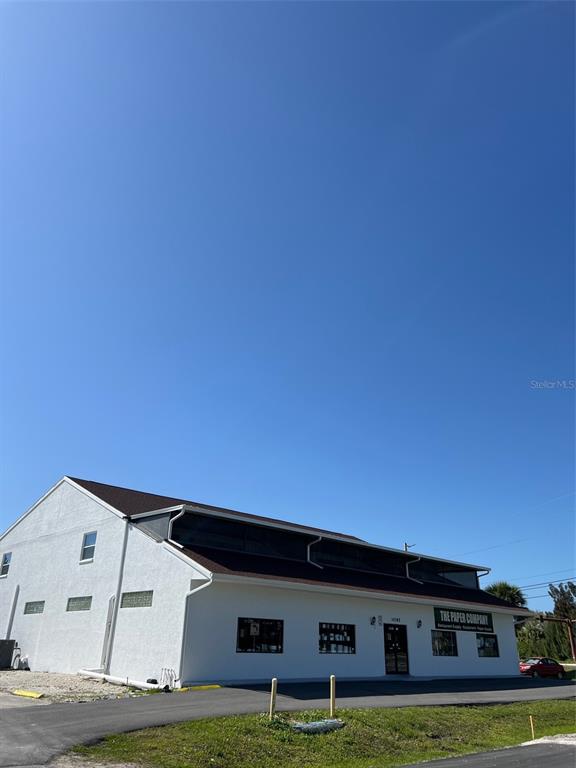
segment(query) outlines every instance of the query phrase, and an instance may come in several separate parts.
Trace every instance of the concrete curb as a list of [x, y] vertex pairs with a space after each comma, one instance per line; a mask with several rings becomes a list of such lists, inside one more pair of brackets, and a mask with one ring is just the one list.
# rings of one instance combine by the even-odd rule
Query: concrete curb
[[11, 691], [12, 694], [18, 696], [36, 699], [42, 698], [45, 694], [34, 691], [31, 691], [19, 689]]

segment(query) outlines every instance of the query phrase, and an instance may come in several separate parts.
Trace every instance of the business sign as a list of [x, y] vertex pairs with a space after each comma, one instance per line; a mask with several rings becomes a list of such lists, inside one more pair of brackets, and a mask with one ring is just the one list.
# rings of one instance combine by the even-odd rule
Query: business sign
[[446, 608], [434, 607], [435, 621], [435, 625], [437, 629], [441, 629], [463, 631], [488, 632], [493, 632], [492, 614], [488, 613], [452, 608]]

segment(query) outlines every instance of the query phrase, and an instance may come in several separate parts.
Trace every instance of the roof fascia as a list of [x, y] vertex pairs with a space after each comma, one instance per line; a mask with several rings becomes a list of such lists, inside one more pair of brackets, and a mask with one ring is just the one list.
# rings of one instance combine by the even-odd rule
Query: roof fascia
[[283, 581], [271, 579], [261, 579], [256, 577], [240, 576], [232, 574], [223, 574], [215, 573], [213, 581], [220, 583], [244, 583], [249, 585], [315, 592], [343, 595], [388, 601], [449, 607], [455, 603], [473, 606], [478, 609], [482, 608], [487, 611], [512, 615], [521, 615], [532, 616], [534, 612], [521, 608], [508, 608], [504, 606], [497, 606], [456, 599], [450, 599], [421, 596], [414, 596], [409, 594], [377, 591], [309, 584], [292, 581]]
[[9, 526], [9, 528], [0, 535], [0, 541], [7, 535], [21, 522], [54, 491], [69, 478], [63, 477], [54, 485], [39, 499]]
[[184, 505], [182, 504], [173, 506], [159, 509], [141, 513], [130, 515], [130, 520], [136, 520], [147, 517], [154, 516], [167, 513], [174, 511], [178, 511], [182, 509]]
[[203, 574], [208, 579], [212, 578], [212, 573], [207, 569], [181, 551], [180, 546], [174, 542], [154, 536], [151, 532], [144, 528], [133, 524], [131, 519], [127, 517], [127, 520], [130, 530], [137, 532], [139, 534], [151, 539], [157, 544], [161, 544], [162, 548], [185, 563], [189, 566], [191, 565]]
[[209, 569], [202, 565], [179, 549], [179, 545], [172, 541], [163, 541], [162, 543], [164, 548], [173, 555], [184, 562], [188, 565], [191, 565], [203, 574], [208, 579], [212, 579], [214, 575]]
[[[333, 540], [373, 549], [399, 554], [406, 556], [408, 554], [403, 550], [377, 545], [363, 540], [334, 533], [325, 533], [316, 529], [312, 529], [305, 526], [299, 526], [273, 521], [264, 521], [256, 519], [251, 519], [240, 518], [233, 513], [208, 509], [190, 504], [183, 504], [181, 508], [185, 511], [196, 512], [201, 514], [233, 520], [241, 522], [290, 531]], [[485, 570], [489, 573], [491, 569], [486, 566], [461, 562], [410, 551], [409, 556], [448, 564], [462, 566], [474, 570]]]
[[89, 491], [79, 484], [77, 483], [67, 476], [62, 479], [76, 489], [100, 505], [120, 518], [130, 517], [122, 512], [106, 502], [98, 496]]

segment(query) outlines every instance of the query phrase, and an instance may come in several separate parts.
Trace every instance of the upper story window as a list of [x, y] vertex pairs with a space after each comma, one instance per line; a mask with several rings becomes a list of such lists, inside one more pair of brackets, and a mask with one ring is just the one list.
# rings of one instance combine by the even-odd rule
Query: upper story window
[[243, 552], [264, 556], [295, 560], [306, 561], [307, 545], [313, 540], [312, 536], [285, 530], [207, 515], [197, 514], [187, 514], [175, 520], [172, 531], [172, 538], [179, 543], [192, 548], [202, 547]]
[[10, 566], [12, 554], [11, 552], [7, 552], [3, 554], [0, 566], [0, 577], [4, 577], [8, 575], [8, 573]]
[[80, 561], [92, 560], [94, 557], [95, 548], [96, 544], [97, 532], [90, 532], [84, 534], [81, 552]]
[[312, 561], [323, 565], [370, 572], [400, 576], [406, 576], [405, 562], [407, 558], [403, 555], [389, 552], [381, 549], [366, 547], [329, 539], [323, 539], [312, 547]]

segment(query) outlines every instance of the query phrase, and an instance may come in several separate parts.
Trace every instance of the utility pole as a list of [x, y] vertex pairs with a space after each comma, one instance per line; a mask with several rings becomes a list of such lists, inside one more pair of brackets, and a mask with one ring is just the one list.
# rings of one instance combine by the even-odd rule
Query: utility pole
[[541, 621], [549, 621], [564, 624], [566, 625], [568, 632], [569, 639], [571, 651], [572, 661], [576, 662], [576, 650], [573, 630], [572, 625], [576, 624], [576, 619], [571, 619], [545, 616], [544, 614], [539, 614], [537, 618]]

